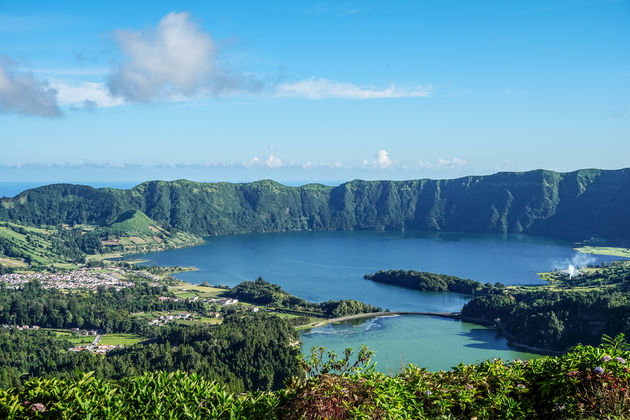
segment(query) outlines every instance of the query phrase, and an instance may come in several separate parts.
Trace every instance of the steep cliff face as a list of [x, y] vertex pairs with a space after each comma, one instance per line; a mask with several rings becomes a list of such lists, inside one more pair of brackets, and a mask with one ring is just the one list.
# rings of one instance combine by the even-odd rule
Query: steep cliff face
[[522, 173], [500, 173], [488, 176], [472, 176], [448, 180], [370, 181], [355, 180], [336, 187], [311, 184], [300, 187], [289, 187], [267, 180], [244, 184], [152, 181], [143, 183], [129, 190], [102, 189], [66, 184], [51, 185], [26, 191], [11, 199], [4, 199], [0, 206], [0, 219], [37, 224], [81, 223], [103, 224], [111, 222], [124, 211], [140, 209], [154, 220], [168, 226], [202, 235], [295, 230], [434, 230], [491, 233], [524, 233], [578, 240], [596, 237], [611, 239], [630, 239], [630, 169], [609, 171], [589, 169], [566, 173], [540, 170]]

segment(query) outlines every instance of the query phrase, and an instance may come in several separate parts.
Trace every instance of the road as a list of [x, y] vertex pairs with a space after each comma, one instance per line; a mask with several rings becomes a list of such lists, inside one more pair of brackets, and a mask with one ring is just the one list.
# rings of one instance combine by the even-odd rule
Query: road
[[91, 344], [92, 346], [96, 347], [100, 341], [102, 337], [102, 335], [98, 334], [96, 336]]

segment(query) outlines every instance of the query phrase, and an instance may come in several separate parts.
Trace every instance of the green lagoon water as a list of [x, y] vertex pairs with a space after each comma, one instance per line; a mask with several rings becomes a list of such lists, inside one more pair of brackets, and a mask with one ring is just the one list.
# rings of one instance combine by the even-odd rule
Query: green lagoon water
[[[325, 301], [331, 299], [355, 299], [395, 311], [417, 311], [442, 312], [459, 311], [470, 297], [460, 294], [443, 292], [420, 292], [364, 280], [362, 275], [384, 269], [410, 269], [455, 275], [483, 282], [511, 284], [540, 284], [537, 272], [568, 268], [569, 264], [597, 263], [616, 258], [584, 255], [574, 251], [571, 243], [521, 235], [490, 235], [451, 233], [394, 232], [362, 232], [299, 232], [235, 235], [209, 238], [202, 246], [139, 255], [151, 264], [189, 266], [197, 266], [199, 271], [180, 273], [176, 277], [188, 282], [233, 285], [262, 276], [266, 280], [279, 285], [290, 293], [310, 301]], [[305, 352], [312, 346], [324, 345], [340, 353], [348, 346], [358, 349], [363, 342], [375, 351], [379, 368], [384, 371], [399, 367], [401, 356], [404, 364], [413, 363], [432, 369], [446, 369], [462, 361], [470, 362], [492, 358], [527, 358], [533, 355], [513, 351], [493, 330], [471, 324], [441, 318], [414, 316], [402, 316], [331, 325], [301, 332]]]
[[301, 334], [303, 345], [303, 352], [307, 353], [313, 347], [326, 346], [327, 350], [332, 350], [341, 356], [345, 348], [349, 347], [357, 351], [364, 342], [375, 354], [373, 359], [377, 362], [376, 369], [383, 372], [395, 374], [410, 363], [432, 370], [446, 370], [460, 362], [471, 363], [499, 357], [505, 360], [518, 358], [523, 360], [539, 356], [535, 354], [516, 351], [508, 347], [505, 339], [498, 336], [495, 331], [478, 325], [445, 318], [417, 316], [376, 317], [364, 322], [331, 324]]

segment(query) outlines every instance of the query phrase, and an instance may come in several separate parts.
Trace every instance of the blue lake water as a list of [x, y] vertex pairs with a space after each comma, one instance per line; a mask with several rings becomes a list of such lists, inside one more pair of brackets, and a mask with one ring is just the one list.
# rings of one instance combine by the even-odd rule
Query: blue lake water
[[[203, 246], [136, 255], [152, 264], [167, 265], [195, 266], [200, 270], [177, 274], [178, 278], [188, 282], [233, 285], [262, 276], [266, 280], [279, 285], [290, 293], [311, 301], [325, 301], [331, 299], [355, 299], [395, 311], [459, 311], [469, 297], [455, 293], [420, 292], [364, 280], [362, 275], [384, 269], [410, 269], [455, 275], [483, 282], [500, 282], [511, 285], [541, 283], [536, 273], [555, 269], [566, 269], [569, 264], [597, 263], [615, 258], [578, 254], [571, 243], [543, 238], [519, 235], [489, 235], [456, 233], [374, 232], [298, 232], [238, 235], [208, 238]], [[505, 339], [496, 336], [494, 331], [483, 327], [451, 320], [429, 317], [395, 317], [327, 326], [301, 333], [305, 348], [322, 345], [341, 351], [345, 345], [358, 348], [362, 342], [377, 352], [377, 359], [382, 370], [395, 358], [398, 367], [400, 359], [436, 369], [445, 369], [461, 361], [475, 361], [493, 357], [514, 358], [532, 357], [507, 348]]]

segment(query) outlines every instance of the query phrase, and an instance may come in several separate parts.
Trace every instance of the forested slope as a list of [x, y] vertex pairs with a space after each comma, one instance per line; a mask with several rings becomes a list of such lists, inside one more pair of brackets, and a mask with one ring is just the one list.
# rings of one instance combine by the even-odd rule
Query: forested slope
[[589, 169], [566, 173], [541, 170], [519, 173], [499, 173], [488, 176], [471, 176], [449, 180], [369, 181], [354, 180], [335, 187], [313, 184], [292, 188], [269, 180], [242, 184], [220, 183], [199, 183], [182, 180], [169, 182], [161, 181], [146, 182], [128, 190], [102, 189], [66, 184], [51, 185], [26, 191], [13, 198], [1, 199], [0, 219], [32, 224], [84, 223], [101, 225], [113, 222], [122, 212], [139, 209], [152, 219], [166, 226], [200, 235], [216, 235], [237, 233], [300, 230], [402, 230], [457, 231], [487, 233], [523, 233], [577, 240], [599, 237], [609, 239], [628, 239], [630, 231], [630, 169], [610, 170]]

